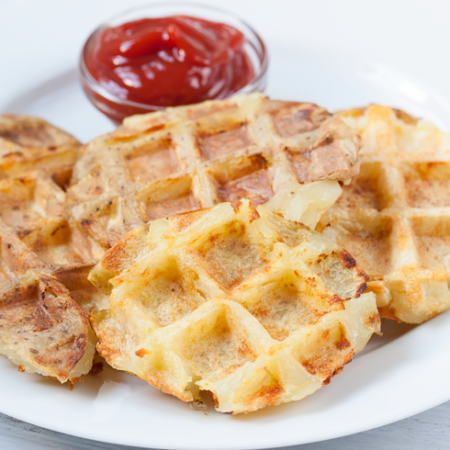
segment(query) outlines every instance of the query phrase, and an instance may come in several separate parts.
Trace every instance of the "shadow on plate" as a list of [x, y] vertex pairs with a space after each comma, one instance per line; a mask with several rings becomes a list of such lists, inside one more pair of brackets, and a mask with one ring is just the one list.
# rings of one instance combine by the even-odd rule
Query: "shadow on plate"
[[418, 326], [404, 323], [398, 323], [392, 320], [382, 319], [381, 328], [382, 336], [373, 335], [364, 349], [354, 357], [359, 358], [372, 352], [380, 348], [405, 335], [409, 332]]

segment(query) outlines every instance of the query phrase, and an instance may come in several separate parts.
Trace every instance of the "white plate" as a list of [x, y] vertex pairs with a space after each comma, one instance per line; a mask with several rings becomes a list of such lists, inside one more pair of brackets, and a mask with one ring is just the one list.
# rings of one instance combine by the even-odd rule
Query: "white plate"
[[[0, 358], [0, 411], [36, 425], [82, 437], [114, 443], [156, 448], [185, 449], [256, 449], [292, 445], [328, 439], [362, 431], [405, 418], [450, 399], [450, 310], [417, 328], [383, 322], [384, 338], [372, 338], [367, 348], [328, 386], [302, 401], [271, 408], [245, 416], [220, 415], [210, 408], [207, 412], [191, 411], [188, 406], [125, 374], [110, 370], [76, 385], [73, 391], [38, 376], [21, 374], [4, 358]], [[447, 48], [450, 32], [447, 24], [450, 8], [447, 2], [359, 1], [275, 2], [227, 0], [226, 6], [253, 24], [267, 40], [271, 53], [269, 95], [278, 98], [313, 101], [333, 110], [375, 102], [390, 104], [427, 118], [448, 131], [450, 122], [450, 65]], [[85, 141], [112, 128], [109, 122], [88, 103], [79, 87], [76, 68], [78, 53], [85, 37], [102, 19], [142, 1], [92, 0], [62, 1], [0, 1], [0, 111], [36, 114], [62, 127]]]

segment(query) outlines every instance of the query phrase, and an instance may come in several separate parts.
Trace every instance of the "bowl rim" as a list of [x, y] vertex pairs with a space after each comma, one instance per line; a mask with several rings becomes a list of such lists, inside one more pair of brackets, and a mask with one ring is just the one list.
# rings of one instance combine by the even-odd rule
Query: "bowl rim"
[[[90, 45], [98, 34], [110, 26], [111, 23], [124, 16], [133, 12], [153, 7], [194, 7], [211, 11], [225, 15], [239, 22], [252, 34], [258, 43], [261, 49], [261, 57], [258, 56], [259, 66], [253, 78], [243, 87], [232, 94], [232, 96], [251, 93], [264, 79], [267, 73], [269, 62], [269, 57], [266, 44], [256, 30], [244, 20], [234, 13], [217, 7], [195, 2], [183, 2], [175, 1], [165, 2], [166, 1], [144, 3], [127, 9], [112, 16], [94, 29], [83, 44], [79, 60], [79, 71], [82, 83], [86, 83], [89, 89], [110, 102], [130, 107], [151, 111], [165, 110], [167, 106], [152, 105], [148, 103], [142, 103], [120, 98], [109, 91], [98, 83], [89, 71], [86, 62], [87, 53]], [[219, 100], [223, 98], [212, 98], [206, 100]]]

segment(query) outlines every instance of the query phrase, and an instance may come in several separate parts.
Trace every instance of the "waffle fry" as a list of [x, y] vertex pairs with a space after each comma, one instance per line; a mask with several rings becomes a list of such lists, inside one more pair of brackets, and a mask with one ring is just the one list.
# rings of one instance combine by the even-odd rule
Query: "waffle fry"
[[81, 145], [74, 137], [43, 120], [35, 117], [6, 114], [0, 116], [0, 180], [20, 175], [32, 170], [41, 170], [50, 175], [59, 186], [66, 187], [70, 180], [73, 165], [77, 157]]
[[342, 197], [322, 218], [317, 229], [349, 251], [370, 277], [368, 289], [376, 293], [379, 310], [382, 317], [410, 323], [420, 323], [450, 307], [449, 275], [450, 277], [450, 136], [425, 121], [416, 119], [399, 110], [380, 106], [369, 106], [368, 108], [345, 111], [339, 115], [350, 127], [362, 136], [361, 163], [361, 172], [349, 186], [345, 186]]
[[130, 230], [149, 221], [179, 213], [212, 206], [218, 203], [248, 198], [256, 205], [262, 204], [292, 220], [298, 220], [313, 227], [323, 212], [337, 199], [341, 192], [338, 181], [349, 181], [359, 170], [359, 139], [339, 118], [331, 116], [326, 110], [313, 104], [273, 101], [259, 94], [254, 94], [221, 101], [210, 101], [193, 106], [170, 108], [166, 111], [128, 118], [116, 132], [92, 140], [84, 149], [74, 169], [72, 184], [68, 192], [70, 221], [78, 240], [89, 249], [93, 258], [99, 258]]
[[47, 174], [37, 171], [0, 181], [0, 352], [18, 365], [20, 371], [33, 372], [56, 378], [62, 382], [74, 379], [90, 371], [95, 349], [95, 337], [89, 325], [87, 315], [96, 304], [100, 304], [104, 296], [87, 281], [87, 274], [94, 263], [85, 260], [72, 244], [70, 227], [64, 215], [65, 194]]
[[246, 413], [268, 406], [301, 399], [328, 383], [365, 345], [371, 335], [379, 330], [379, 320], [374, 293], [364, 293], [366, 277], [349, 254], [326, 238], [299, 223], [287, 220], [261, 206], [255, 211], [247, 199], [237, 204], [223, 203], [212, 208], [161, 219], [133, 230], [113, 247], [91, 273], [90, 280], [107, 291], [113, 286], [109, 308], [92, 314], [91, 321], [99, 340], [98, 351], [113, 367], [133, 374], [165, 392], [189, 402], [201, 402], [200, 391], [207, 391], [213, 397], [217, 411], [235, 414]]

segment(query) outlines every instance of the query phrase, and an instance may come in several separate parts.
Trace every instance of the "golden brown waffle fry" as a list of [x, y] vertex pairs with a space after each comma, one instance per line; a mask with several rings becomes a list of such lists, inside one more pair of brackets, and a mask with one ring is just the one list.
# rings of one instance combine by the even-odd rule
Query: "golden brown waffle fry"
[[339, 115], [350, 127], [362, 136], [361, 163], [361, 172], [349, 186], [345, 186], [343, 195], [328, 213], [324, 215], [317, 229], [348, 250], [370, 277], [369, 289], [376, 293], [380, 316], [410, 323], [420, 323], [450, 307], [449, 277], [450, 273], [450, 136], [425, 121], [416, 119], [401, 111], [386, 107], [374, 105], [364, 109], [356, 109], [343, 112]]
[[101, 303], [102, 294], [87, 281], [87, 273], [94, 263], [85, 260], [72, 243], [70, 227], [64, 215], [65, 194], [47, 174], [36, 171], [21, 176], [0, 181], [0, 352], [19, 365], [19, 370], [54, 377], [63, 382], [89, 372], [94, 354], [95, 338], [90, 328], [85, 311], [89, 313], [95, 302]]
[[129, 118], [115, 132], [95, 139], [86, 146], [74, 169], [72, 184], [68, 192], [70, 219], [78, 240], [90, 249], [92, 257], [99, 258], [130, 230], [151, 220], [215, 205], [219, 203], [249, 198], [255, 205], [262, 204], [288, 218], [314, 226], [323, 212], [337, 199], [341, 192], [338, 181], [347, 181], [359, 172], [359, 139], [340, 118], [332, 116], [323, 108], [307, 103], [272, 101], [258, 93], [219, 101], [212, 101]]
[[184, 401], [201, 401], [200, 391], [208, 391], [213, 398], [218, 411], [236, 414], [249, 412], [268, 406], [301, 399], [328, 383], [365, 345], [371, 335], [379, 330], [379, 320], [374, 293], [364, 294], [366, 277], [349, 254], [325, 237], [296, 222], [289, 221], [261, 206], [255, 211], [247, 199], [237, 204], [223, 203], [212, 208], [158, 220], [133, 230], [113, 247], [91, 273], [91, 281], [108, 291], [113, 287], [109, 306], [90, 317], [99, 340], [98, 351], [114, 368], [129, 372]]
[[43, 120], [35, 117], [8, 114], [0, 115], [0, 179], [14, 177], [38, 169], [43, 171], [50, 175], [56, 183], [62, 187], [67, 186], [71, 176], [73, 165], [76, 159], [81, 145], [74, 137]]

